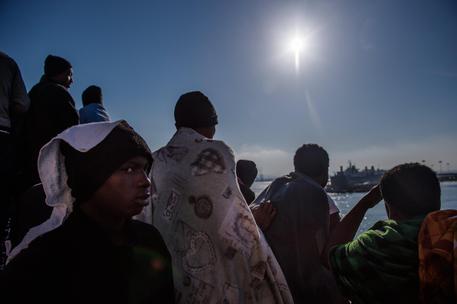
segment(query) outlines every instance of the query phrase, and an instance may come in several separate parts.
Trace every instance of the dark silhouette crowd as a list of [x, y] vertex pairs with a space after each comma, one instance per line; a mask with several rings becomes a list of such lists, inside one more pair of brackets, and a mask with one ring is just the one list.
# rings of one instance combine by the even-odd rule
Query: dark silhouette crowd
[[[387, 171], [376, 185], [341, 219], [338, 207], [325, 190], [329, 177], [330, 154], [322, 147], [312, 143], [300, 144], [293, 158], [294, 171], [277, 178], [258, 195], [251, 189], [258, 173], [256, 164], [250, 160], [236, 160], [236, 155], [227, 144], [214, 138], [219, 120], [216, 109], [208, 97], [199, 91], [188, 92], [178, 97], [174, 112], [176, 132], [167, 144], [153, 153], [147, 143], [125, 120], [112, 121], [103, 101], [102, 87], [91, 85], [82, 92], [82, 108], [78, 110], [69, 89], [73, 81], [72, 65], [67, 59], [49, 54], [44, 61], [44, 73], [39, 82], [27, 93], [18, 65], [10, 56], [0, 52], [0, 249], [0, 298], [2, 303], [364, 303], [457, 303], [457, 210], [441, 210], [441, 189], [436, 173], [425, 165], [417, 163], [400, 164]], [[377, 221], [373, 227], [356, 235], [365, 213], [383, 200], [388, 219]]]

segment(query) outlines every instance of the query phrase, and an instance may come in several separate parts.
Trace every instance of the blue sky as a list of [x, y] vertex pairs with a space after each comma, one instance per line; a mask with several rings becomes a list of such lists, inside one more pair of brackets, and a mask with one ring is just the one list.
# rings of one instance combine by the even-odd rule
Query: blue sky
[[[457, 169], [457, 2], [440, 0], [432, 1], [375, 0], [353, 1], [114, 1], [0, 1], [0, 48], [17, 60], [28, 90], [38, 81], [43, 71], [43, 61], [47, 54], [61, 55], [72, 62], [74, 70], [74, 83], [70, 90], [79, 108], [81, 92], [89, 85], [96, 84], [103, 88], [106, 108], [114, 119], [125, 118], [145, 137], [153, 150], [165, 144], [174, 132], [173, 109], [177, 98], [186, 91], [201, 90], [213, 101], [220, 118], [216, 138], [224, 140], [236, 151], [236, 157], [254, 159], [264, 174], [281, 174], [291, 170], [293, 152], [303, 143], [315, 142], [326, 148], [330, 155], [332, 172], [349, 160], [361, 166], [372, 165], [388, 168], [401, 162], [425, 160], [439, 170], [438, 160], [443, 160], [443, 168]], [[300, 53], [300, 68], [294, 66], [294, 54], [286, 48], [295, 32], [306, 38], [306, 47]]]

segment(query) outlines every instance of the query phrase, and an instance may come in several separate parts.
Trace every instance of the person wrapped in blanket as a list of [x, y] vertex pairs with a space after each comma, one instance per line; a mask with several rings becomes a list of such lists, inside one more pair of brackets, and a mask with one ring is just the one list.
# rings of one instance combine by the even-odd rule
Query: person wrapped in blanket
[[[409, 163], [396, 166], [384, 174], [379, 185], [371, 189], [341, 221], [332, 234], [326, 250], [330, 250], [328, 261], [342, 293], [354, 303], [419, 303], [419, 281], [418, 236], [421, 225], [427, 214], [440, 209], [440, 198], [441, 192], [439, 182], [434, 171], [423, 165], [416, 163]], [[379, 203], [384, 198], [388, 219], [375, 223], [373, 227], [354, 238], [360, 224], [368, 209]]]
[[292, 303], [293, 301], [284, 276], [271, 250], [257, 225], [252, 213], [239, 190], [235, 169], [235, 162], [232, 150], [222, 141], [213, 139], [217, 122], [217, 115], [211, 102], [203, 93], [195, 91], [180, 96], [175, 108], [176, 132], [166, 146], [153, 153], [154, 162], [151, 175], [157, 192], [153, 195], [153, 224], [159, 229], [172, 255], [174, 280], [177, 300], [187, 303]]
[[51, 218], [40, 225], [31, 228], [20, 244], [10, 252], [7, 266], [2, 275], [2, 303], [38, 303], [153, 303], [160, 299], [161, 303], [174, 303], [174, 292], [170, 255], [158, 231], [153, 226], [130, 219], [144, 208], [149, 202], [151, 184], [148, 176], [152, 163], [151, 153], [145, 141], [124, 121], [87, 124], [75, 126], [61, 133], [44, 146], [39, 155], [38, 167], [46, 198], [46, 203], [53, 208]]

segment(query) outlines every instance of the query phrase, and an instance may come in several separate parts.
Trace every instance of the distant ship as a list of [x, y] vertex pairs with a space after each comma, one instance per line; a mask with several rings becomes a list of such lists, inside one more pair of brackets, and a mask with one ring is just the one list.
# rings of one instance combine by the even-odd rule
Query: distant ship
[[366, 192], [370, 190], [374, 185], [378, 184], [382, 176], [386, 170], [376, 169], [372, 165], [371, 168], [365, 167], [364, 170], [360, 170], [354, 166], [350, 161], [348, 166], [344, 171], [342, 166], [340, 166], [340, 170], [334, 175], [330, 177], [330, 184], [325, 188], [329, 192]]

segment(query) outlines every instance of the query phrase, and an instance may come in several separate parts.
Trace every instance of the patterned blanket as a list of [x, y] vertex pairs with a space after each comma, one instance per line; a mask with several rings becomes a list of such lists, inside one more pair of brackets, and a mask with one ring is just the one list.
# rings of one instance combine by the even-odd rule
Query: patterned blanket
[[421, 291], [421, 299], [422, 303], [456, 303], [457, 299], [457, 210], [443, 210], [430, 213], [425, 219], [422, 225], [419, 235], [419, 272]]
[[152, 171], [152, 180], [157, 191], [153, 197], [153, 223], [160, 231], [172, 256], [177, 302], [188, 303], [293, 303], [292, 298], [283, 274], [276, 260], [258, 227], [239, 189], [235, 172], [235, 161], [231, 149], [222, 142], [205, 138], [192, 129], [180, 128], [167, 145], [154, 153], [154, 161]]

